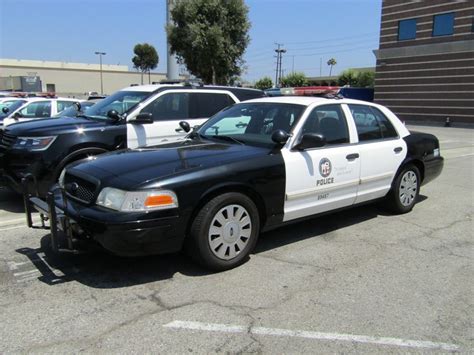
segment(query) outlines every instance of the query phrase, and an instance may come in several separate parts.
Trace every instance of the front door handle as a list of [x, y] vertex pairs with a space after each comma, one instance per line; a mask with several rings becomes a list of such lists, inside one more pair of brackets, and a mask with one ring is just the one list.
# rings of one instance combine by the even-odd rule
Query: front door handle
[[403, 149], [402, 147], [397, 147], [395, 148], [394, 149], [395, 154], [396, 153], [400, 153]]
[[175, 131], [178, 132], [183, 132], [183, 129], [181, 128], [176, 128]]
[[354, 154], [350, 154], [346, 156], [346, 159], [350, 161], [359, 158], [359, 154], [357, 153], [352, 153]]

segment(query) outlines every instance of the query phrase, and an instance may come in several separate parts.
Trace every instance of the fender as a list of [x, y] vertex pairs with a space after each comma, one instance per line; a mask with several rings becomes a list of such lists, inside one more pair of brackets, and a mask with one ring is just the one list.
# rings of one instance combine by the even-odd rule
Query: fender
[[254, 201], [257, 207], [261, 219], [260, 224], [261, 228], [263, 228], [265, 224], [268, 217], [265, 203], [261, 195], [250, 185], [245, 183], [239, 182], [224, 182], [213, 186], [201, 194], [198, 204], [195, 205], [193, 209], [192, 215], [193, 217], [205, 203], [215, 196], [222, 192], [222, 190], [229, 191], [242, 192]]
[[88, 148], [83, 148], [75, 151], [63, 158], [55, 170], [53, 176], [59, 176], [60, 173], [64, 167], [66, 165], [71, 162], [76, 158], [88, 154], [96, 155], [105, 153], [110, 151], [105, 149], [96, 147], [86, 147]]

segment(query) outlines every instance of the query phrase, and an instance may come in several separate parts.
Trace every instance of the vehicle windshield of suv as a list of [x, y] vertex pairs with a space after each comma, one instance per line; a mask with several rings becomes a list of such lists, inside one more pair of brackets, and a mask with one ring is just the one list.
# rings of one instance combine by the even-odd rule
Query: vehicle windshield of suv
[[95, 119], [108, 119], [107, 114], [108, 111], [113, 110], [117, 111], [120, 115], [125, 113], [129, 111], [140, 102], [150, 96], [153, 92], [127, 91], [119, 91], [114, 94], [102, 100], [90, 108], [86, 113], [87, 117], [91, 117]]
[[289, 133], [294, 125], [305, 110], [306, 106], [296, 104], [274, 103], [242, 103], [230, 107], [220, 112], [206, 122], [198, 131], [201, 137], [213, 140], [225, 140], [231, 142], [255, 145], [273, 146], [275, 144], [270, 137], [274, 131], [280, 129]]
[[78, 112], [76, 105], [72, 105], [66, 109], [62, 111], [53, 117], [74, 117], [87, 113], [88, 109], [96, 103], [94, 102], [89, 102], [85, 101], [87, 102], [81, 102], [81, 108]]
[[[14, 100], [10, 101], [5, 101], [1, 103], [0, 104], [0, 119], [2, 119], [6, 117], [12, 113], [14, 111], [23, 105], [26, 101], [27, 100]], [[3, 112], [3, 108], [6, 107], [8, 108], [8, 112], [7, 113]]]

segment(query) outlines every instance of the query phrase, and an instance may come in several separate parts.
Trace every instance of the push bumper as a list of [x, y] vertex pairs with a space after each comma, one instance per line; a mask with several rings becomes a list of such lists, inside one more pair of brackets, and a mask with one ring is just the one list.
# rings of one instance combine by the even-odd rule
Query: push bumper
[[[42, 200], [29, 192], [34, 179], [31, 175], [23, 179], [23, 192], [27, 224], [31, 228], [41, 228], [50, 230], [51, 246], [53, 251], [78, 253], [97, 245], [117, 255], [126, 256], [134, 256], [169, 253], [181, 250], [184, 239], [186, 222], [174, 212], [165, 211], [161, 217], [144, 219], [130, 214], [120, 213], [100, 208], [79, 206], [67, 198], [62, 190], [57, 187], [48, 192], [46, 200]], [[35, 211], [39, 212], [41, 224], [34, 226], [31, 213]]]

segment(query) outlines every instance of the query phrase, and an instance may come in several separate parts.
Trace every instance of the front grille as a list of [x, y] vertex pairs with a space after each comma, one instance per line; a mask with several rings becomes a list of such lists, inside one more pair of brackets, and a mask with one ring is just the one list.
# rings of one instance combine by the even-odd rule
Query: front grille
[[0, 146], [1, 148], [8, 149], [12, 146], [16, 139], [16, 136], [6, 133], [8, 132], [3, 131], [3, 133], [1, 137], [1, 141]]
[[97, 186], [94, 182], [93, 182], [77, 176], [76, 175], [66, 174], [64, 182], [65, 186], [66, 193], [73, 198], [88, 204], [94, 202]]

